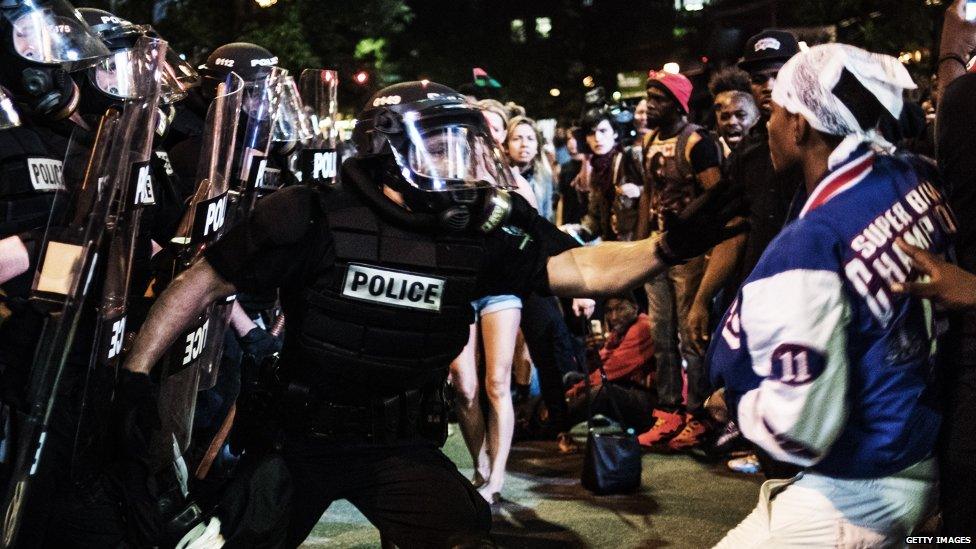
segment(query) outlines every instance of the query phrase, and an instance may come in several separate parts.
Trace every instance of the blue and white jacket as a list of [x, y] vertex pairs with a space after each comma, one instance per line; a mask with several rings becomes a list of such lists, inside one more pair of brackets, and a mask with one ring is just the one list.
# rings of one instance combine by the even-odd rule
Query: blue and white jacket
[[877, 154], [864, 146], [828, 174], [808, 198], [802, 209], [772, 242], [747, 280], [715, 333], [709, 353], [712, 382], [726, 387], [726, 398], [743, 434], [779, 460], [794, 463], [828, 476], [846, 478], [876, 478], [889, 475], [931, 456], [941, 416], [931, 395], [938, 334], [931, 302], [893, 294], [889, 285], [912, 277], [910, 259], [894, 244], [897, 237], [938, 254], [948, 253], [948, 236], [956, 230], [952, 214], [924, 168], [901, 158]]

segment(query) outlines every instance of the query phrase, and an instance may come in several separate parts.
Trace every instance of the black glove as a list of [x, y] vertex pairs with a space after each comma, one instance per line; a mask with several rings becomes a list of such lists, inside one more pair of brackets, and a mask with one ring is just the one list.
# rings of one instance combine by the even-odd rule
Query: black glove
[[268, 357], [282, 350], [282, 341], [259, 327], [255, 327], [244, 336], [239, 339], [240, 346], [244, 354], [253, 356], [256, 363], [260, 364]]
[[150, 448], [153, 432], [160, 427], [157, 389], [147, 374], [137, 373], [122, 369], [119, 374], [115, 406], [116, 439], [121, 446], [118, 465], [111, 468], [111, 479], [121, 493], [124, 504], [128, 540], [139, 546], [154, 545], [162, 531], [162, 518], [158, 508], [157, 488], [152, 473]]
[[744, 219], [738, 219], [731, 223], [736, 218], [746, 214], [748, 210], [746, 201], [740, 190], [723, 180], [687, 206], [680, 214], [665, 212], [665, 223], [666, 231], [659, 242], [655, 254], [668, 265], [678, 265], [703, 254], [721, 242], [748, 230], [750, 224]]

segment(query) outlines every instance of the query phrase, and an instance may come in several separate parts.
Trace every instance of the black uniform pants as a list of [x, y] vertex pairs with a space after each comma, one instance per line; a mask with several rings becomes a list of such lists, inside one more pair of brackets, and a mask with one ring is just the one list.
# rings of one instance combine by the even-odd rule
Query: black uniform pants
[[577, 359], [573, 339], [558, 307], [558, 299], [531, 294], [523, 299], [521, 326], [526, 343], [538, 373], [542, 397], [552, 417], [559, 423], [565, 423], [567, 413], [563, 376], [570, 372], [581, 372]]
[[296, 547], [303, 542], [332, 502], [339, 499], [347, 499], [378, 528], [384, 539], [403, 549], [452, 547], [458, 545], [474, 545], [487, 541], [491, 524], [491, 512], [486, 502], [443, 453], [431, 444], [392, 447], [338, 448], [331, 444], [306, 437], [298, 438], [291, 437], [286, 440], [284, 456], [293, 484], [287, 546]]

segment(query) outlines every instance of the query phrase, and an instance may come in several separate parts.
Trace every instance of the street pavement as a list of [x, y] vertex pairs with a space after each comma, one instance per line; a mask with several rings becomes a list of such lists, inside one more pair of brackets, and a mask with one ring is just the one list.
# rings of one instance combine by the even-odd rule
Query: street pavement
[[[641, 491], [625, 496], [594, 496], [579, 485], [583, 454], [559, 454], [555, 442], [515, 443], [510, 459], [508, 479], [502, 494], [503, 502], [494, 508], [493, 538], [502, 547], [536, 549], [589, 547], [618, 549], [635, 548], [709, 548], [743, 518], [756, 504], [762, 476], [730, 473], [722, 462], [711, 463], [689, 455], [645, 454]], [[344, 500], [331, 506], [303, 546], [311, 548], [372, 548], [380, 546], [378, 533], [355, 508]], [[444, 449], [466, 476], [472, 476], [470, 460], [456, 425]]]

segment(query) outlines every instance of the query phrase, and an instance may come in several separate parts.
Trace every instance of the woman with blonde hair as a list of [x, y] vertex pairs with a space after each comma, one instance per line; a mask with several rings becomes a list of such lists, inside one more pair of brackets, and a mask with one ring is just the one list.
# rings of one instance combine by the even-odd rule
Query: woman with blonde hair
[[[473, 460], [475, 471], [472, 481], [488, 503], [498, 503], [505, 478], [506, 466], [514, 430], [515, 416], [510, 392], [513, 359], [521, 316], [522, 300], [514, 294], [484, 297], [472, 303], [476, 316], [470, 327], [469, 340], [463, 351], [452, 363], [450, 369], [451, 382], [456, 391], [458, 417], [463, 437]], [[509, 111], [500, 103], [491, 99], [478, 102], [496, 140], [501, 145], [505, 138]], [[478, 354], [479, 328], [484, 347], [485, 363], [485, 378], [481, 379], [478, 372]], [[535, 194], [523, 180], [517, 191], [535, 207]], [[483, 382], [489, 402], [487, 422], [482, 412], [480, 401], [480, 389]]]
[[554, 194], [553, 174], [551, 168], [542, 151], [543, 140], [541, 132], [535, 120], [524, 116], [517, 116], [508, 121], [508, 129], [504, 147], [512, 164], [518, 171], [530, 184], [537, 200], [539, 213], [551, 223], [554, 219], [554, 212], [553, 208]]

